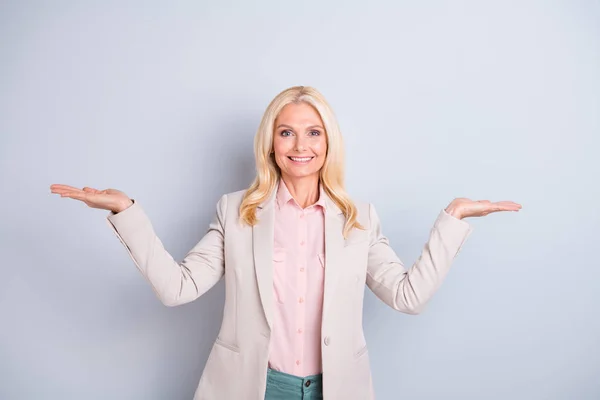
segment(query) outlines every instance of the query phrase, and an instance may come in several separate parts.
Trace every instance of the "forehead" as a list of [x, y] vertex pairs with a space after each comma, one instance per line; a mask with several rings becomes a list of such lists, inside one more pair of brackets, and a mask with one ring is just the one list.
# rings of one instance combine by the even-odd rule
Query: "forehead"
[[280, 124], [295, 125], [303, 125], [307, 126], [314, 125], [322, 125], [322, 121], [318, 111], [310, 105], [301, 101], [300, 103], [290, 103], [283, 107], [276, 119], [276, 126]]

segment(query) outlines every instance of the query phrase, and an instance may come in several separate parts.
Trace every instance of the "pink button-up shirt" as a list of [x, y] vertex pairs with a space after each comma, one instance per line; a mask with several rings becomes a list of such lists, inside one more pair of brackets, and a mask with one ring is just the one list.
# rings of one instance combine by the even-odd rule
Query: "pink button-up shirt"
[[274, 226], [273, 285], [275, 305], [274, 312], [274, 321], [271, 337], [269, 367], [275, 370], [302, 377], [322, 373], [321, 354], [321, 325], [325, 260], [324, 218], [325, 208], [325, 195], [320, 185], [319, 201], [303, 210], [292, 197], [283, 180], [280, 180], [279, 188], [276, 195], [275, 220]]

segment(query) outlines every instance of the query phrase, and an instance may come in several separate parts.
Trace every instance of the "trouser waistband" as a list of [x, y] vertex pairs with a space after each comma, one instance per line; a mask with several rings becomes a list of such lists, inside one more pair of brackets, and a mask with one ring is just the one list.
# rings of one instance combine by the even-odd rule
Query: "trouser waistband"
[[322, 374], [318, 374], [301, 377], [270, 369], [269, 367], [267, 375], [267, 381], [281, 386], [285, 386], [291, 389], [296, 389], [303, 393], [305, 393], [309, 391], [322, 390]]

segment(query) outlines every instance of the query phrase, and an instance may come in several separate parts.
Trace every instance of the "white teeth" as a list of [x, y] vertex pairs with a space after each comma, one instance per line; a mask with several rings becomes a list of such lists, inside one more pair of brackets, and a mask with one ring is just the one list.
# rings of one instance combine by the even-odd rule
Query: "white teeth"
[[307, 162], [311, 160], [312, 158], [313, 157], [300, 158], [294, 157], [290, 157], [293, 161], [300, 162]]

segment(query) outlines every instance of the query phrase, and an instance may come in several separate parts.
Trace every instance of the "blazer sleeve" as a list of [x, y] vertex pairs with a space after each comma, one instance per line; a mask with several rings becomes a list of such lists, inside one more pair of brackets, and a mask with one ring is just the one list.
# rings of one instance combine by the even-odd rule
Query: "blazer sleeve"
[[455, 257], [472, 231], [472, 226], [468, 223], [452, 216], [442, 209], [430, 231], [429, 238], [416, 262], [407, 270], [390, 245], [387, 237], [382, 234], [380, 221], [373, 205], [369, 204], [370, 226], [370, 246], [369, 250], [366, 283], [376, 296], [395, 310], [409, 314], [419, 314], [441, 284], [448, 272]]
[[176, 261], [165, 249], [162, 243], [155, 233], [150, 220], [140, 205], [136, 201], [128, 208], [116, 214], [112, 212], [107, 216], [108, 224], [124, 246], [138, 269], [150, 284], [154, 292], [165, 306], [174, 306], [183, 304], [193, 301], [213, 287], [224, 275], [224, 231], [227, 202], [227, 196], [223, 195], [217, 205], [217, 210], [209, 225], [208, 230], [198, 243], [190, 250], [181, 262]]

